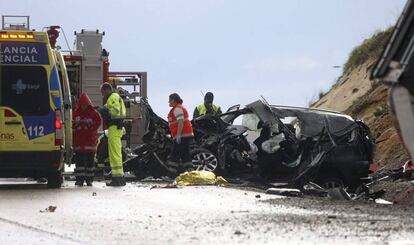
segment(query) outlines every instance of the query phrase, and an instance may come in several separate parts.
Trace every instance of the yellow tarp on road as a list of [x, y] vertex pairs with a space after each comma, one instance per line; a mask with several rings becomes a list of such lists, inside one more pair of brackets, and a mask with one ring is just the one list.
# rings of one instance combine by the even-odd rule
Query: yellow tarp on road
[[181, 186], [202, 185], [213, 185], [226, 186], [228, 183], [224, 178], [220, 176], [216, 176], [213, 172], [205, 171], [192, 171], [190, 172], [185, 172], [176, 177], [175, 181], [176, 185]]

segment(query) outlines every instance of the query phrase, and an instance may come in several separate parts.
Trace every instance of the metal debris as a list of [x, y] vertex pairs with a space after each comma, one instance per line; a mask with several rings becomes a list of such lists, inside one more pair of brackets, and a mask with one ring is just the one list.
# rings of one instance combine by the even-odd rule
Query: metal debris
[[289, 196], [298, 197], [303, 196], [303, 194], [299, 189], [281, 188], [270, 188], [266, 190], [266, 194], [273, 194], [285, 196]]
[[346, 192], [344, 188], [333, 188], [328, 190], [328, 196], [333, 200], [339, 200], [343, 201], [344, 200], [353, 200], [350, 195]]
[[151, 186], [150, 190], [151, 189], [160, 189], [158, 188], [169, 189], [178, 188], [178, 186], [177, 185], [173, 183], [168, 183], [170, 184], [160, 185], [155, 185]]
[[414, 186], [412, 186], [410, 187], [405, 190], [401, 192], [393, 199], [393, 203], [397, 204], [400, 203], [407, 198], [413, 195], [414, 193]]
[[55, 212], [55, 211], [57, 207], [58, 206], [50, 206], [46, 208], [43, 210], [38, 211], [42, 213], [49, 212]]

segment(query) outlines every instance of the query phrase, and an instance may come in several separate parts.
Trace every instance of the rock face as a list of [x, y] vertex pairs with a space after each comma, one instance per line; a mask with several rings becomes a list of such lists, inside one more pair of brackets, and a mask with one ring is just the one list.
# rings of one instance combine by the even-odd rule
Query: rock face
[[387, 87], [374, 81], [370, 80], [370, 76], [371, 70], [376, 61], [376, 57], [372, 57], [357, 67], [342, 76], [332, 88], [311, 106], [315, 108], [327, 109], [345, 113], [362, 120], [370, 127], [376, 143], [375, 161], [382, 167], [393, 168], [399, 167], [409, 158], [398, 133], [397, 125], [388, 106]]
[[369, 72], [375, 63], [375, 59], [371, 59], [355, 69], [339, 78], [336, 84], [334, 84], [330, 90], [318, 101], [313, 104], [313, 107], [324, 109], [328, 109], [343, 112], [347, 111], [351, 107], [355, 101], [364, 96], [370, 90], [372, 86], [372, 82], [369, 78]]

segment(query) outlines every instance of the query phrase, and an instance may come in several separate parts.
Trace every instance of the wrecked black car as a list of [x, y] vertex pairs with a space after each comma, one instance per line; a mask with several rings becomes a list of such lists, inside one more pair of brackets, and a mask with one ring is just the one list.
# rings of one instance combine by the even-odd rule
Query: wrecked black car
[[[247, 173], [252, 175], [256, 175], [268, 182], [284, 182], [300, 187], [310, 182], [314, 182], [325, 188], [348, 187], [352, 190], [358, 187], [369, 173], [369, 167], [372, 162], [374, 146], [369, 128], [363, 123], [341, 113], [312, 109], [278, 106], [271, 106], [265, 101], [258, 100], [241, 109], [239, 105], [231, 108], [225, 113], [220, 115], [208, 115], [200, 117], [192, 121], [195, 135], [195, 142], [191, 147], [194, 169], [211, 171], [227, 177], [240, 176]], [[133, 156], [124, 163], [124, 169], [134, 174], [139, 178], [168, 176], [172, 177], [176, 176], [165, 163], [172, 149], [172, 141], [169, 135], [168, 123], [153, 112], [149, 104], [143, 100], [146, 110], [146, 133], [143, 138], [144, 144], [133, 150]]]
[[[123, 163], [124, 171], [133, 173], [138, 179], [140, 179], [151, 176], [157, 178], [163, 177], [164, 176], [175, 177], [183, 170], [179, 169], [175, 169], [167, 165], [166, 162], [169, 158], [173, 147], [173, 141], [170, 136], [170, 133], [167, 121], [157, 115], [152, 109], [148, 102], [142, 99], [143, 110], [146, 123], [145, 128], [145, 133], [143, 137], [143, 144], [132, 150], [132, 155]], [[192, 162], [196, 170], [201, 166], [216, 166], [218, 161], [215, 155], [207, 149], [200, 147], [195, 144], [190, 144], [190, 153], [193, 159]]]
[[258, 100], [241, 109], [237, 106], [229, 109], [229, 111], [219, 116], [215, 115], [204, 116], [193, 120], [193, 124], [197, 144], [215, 154], [218, 159], [217, 165], [214, 169], [210, 166], [203, 169], [231, 176], [247, 171], [256, 172], [267, 181], [281, 181], [301, 186], [311, 181], [315, 182], [326, 188], [332, 188], [338, 186], [345, 186], [352, 189], [361, 184], [361, 178], [367, 177], [369, 173], [369, 166], [372, 162], [374, 145], [369, 128], [362, 122], [341, 113], [312, 109], [277, 106], [271, 106], [265, 101]]

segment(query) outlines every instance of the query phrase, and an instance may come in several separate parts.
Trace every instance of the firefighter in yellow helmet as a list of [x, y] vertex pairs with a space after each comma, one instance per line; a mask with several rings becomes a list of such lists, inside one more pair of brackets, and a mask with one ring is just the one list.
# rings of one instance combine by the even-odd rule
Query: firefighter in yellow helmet
[[101, 93], [105, 100], [106, 98], [106, 103], [104, 106], [109, 112], [110, 117], [108, 121], [108, 142], [109, 160], [111, 168], [112, 176], [111, 182], [106, 184], [108, 186], [125, 186], [126, 184], [124, 177], [124, 174], [122, 162], [122, 147], [121, 138], [124, 133], [123, 125], [126, 114], [126, 109], [123, 101], [119, 94], [113, 91], [112, 85], [108, 83], [104, 83], [101, 87]]

